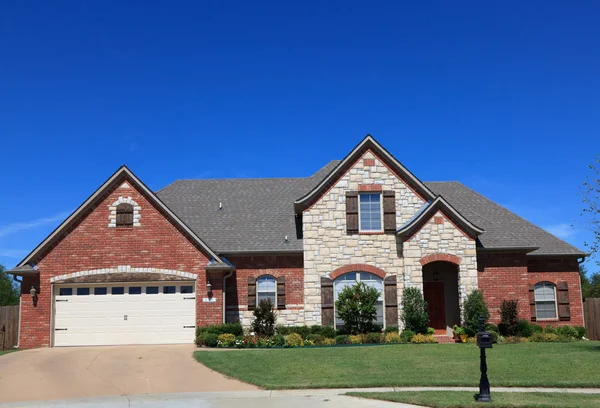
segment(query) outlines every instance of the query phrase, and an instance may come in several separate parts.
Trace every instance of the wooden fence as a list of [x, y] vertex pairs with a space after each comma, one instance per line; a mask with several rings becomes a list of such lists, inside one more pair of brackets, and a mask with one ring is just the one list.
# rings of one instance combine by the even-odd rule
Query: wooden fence
[[587, 337], [591, 340], [600, 340], [600, 298], [590, 298], [586, 299], [585, 298], [584, 307], [585, 324], [587, 331]]
[[0, 350], [6, 350], [11, 349], [18, 344], [19, 313], [19, 305], [13, 306], [0, 306]]

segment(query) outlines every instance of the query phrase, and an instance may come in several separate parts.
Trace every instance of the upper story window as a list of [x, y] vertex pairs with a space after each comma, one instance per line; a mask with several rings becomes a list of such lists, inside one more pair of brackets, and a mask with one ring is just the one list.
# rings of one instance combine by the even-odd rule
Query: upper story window
[[378, 232], [383, 231], [382, 224], [382, 193], [361, 193], [359, 196], [359, 224], [361, 232], [370, 232], [368, 231]]
[[259, 277], [256, 281], [256, 291], [257, 297], [256, 301], [257, 305], [263, 300], [270, 299], [273, 306], [277, 306], [277, 280], [272, 276], [267, 275]]
[[126, 203], [122, 203], [117, 206], [116, 215], [116, 227], [125, 226], [133, 226], [134, 219], [133, 215], [134, 211], [133, 205]]
[[534, 285], [536, 316], [537, 320], [552, 319], [556, 319], [557, 315], [556, 292], [555, 287], [552, 283], [546, 282], [541, 282]]

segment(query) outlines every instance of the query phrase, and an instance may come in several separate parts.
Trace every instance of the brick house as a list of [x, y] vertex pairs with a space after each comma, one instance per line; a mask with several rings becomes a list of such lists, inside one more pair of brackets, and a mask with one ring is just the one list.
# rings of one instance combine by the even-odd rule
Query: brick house
[[518, 299], [520, 316], [545, 325], [583, 325], [579, 269], [584, 253], [457, 182], [423, 183], [368, 134], [342, 161], [333, 161], [308, 178], [180, 180], [154, 193], [125, 166], [117, 171], [10, 273], [22, 281], [20, 347], [192, 342], [196, 325], [238, 321], [247, 326], [252, 320], [252, 310], [262, 298], [271, 298], [277, 306], [280, 325], [342, 325], [335, 315], [335, 297], [346, 286], [360, 281], [381, 290], [377, 319], [378, 324], [401, 326], [399, 309], [404, 287], [420, 287], [429, 306], [430, 324], [439, 334], [450, 333], [452, 325], [460, 323], [463, 301], [473, 289], [482, 289], [495, 323], [499, 320], [498, 308], [503, 299]]

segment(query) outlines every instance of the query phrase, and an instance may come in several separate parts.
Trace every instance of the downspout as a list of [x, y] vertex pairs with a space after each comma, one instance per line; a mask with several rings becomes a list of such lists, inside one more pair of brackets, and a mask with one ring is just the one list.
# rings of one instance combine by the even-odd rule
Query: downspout
[[[585, 326], [585, 322], [586, 322], [585, 318], [585, 314], [583, 298], [582, 287], [581, 278], [580, 274], [578, 274], [580, 286], [580, 292], [581, 310], [583, 322], [583, 326]], [[585, 260], [585, 257], [581, 257], [583, 258], [577, 260], [577, 262], [580, 266]]]
[[[19, 312], [18, 331], [18, 335], [17, 344], [12, 348], [16, 349], [20, 349], [20, 336], [21, 326], [22, 306], [22, 293], [21, 293], [19, 297]], [[17, 275], [13, 275], [14, 280], [22, 285], [22, 280], [17, 280]], [[20, 292], [23, 292], [21, 287]]]
[[223, 308], [223, 324], [227, 323], [226, 322], [226, 280], [230, 277], [231, 277], [234, 271], [232, 268], [223, 278], [222, 288]]

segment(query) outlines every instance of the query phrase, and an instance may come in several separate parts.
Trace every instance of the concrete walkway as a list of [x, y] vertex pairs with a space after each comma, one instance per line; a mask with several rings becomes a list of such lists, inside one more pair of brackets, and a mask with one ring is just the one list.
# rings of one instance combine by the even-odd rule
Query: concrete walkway
[[0, 403], [18, 401], [47, 400], [149, 394], [258, 390], [257, 387], [224, 376], [196, 362], [192, 356], [195, 345], [122, 346], [46, 348], [19, 351], [0, 356]]
[[[461, 391], [478, 392], [477, 387], [387, 387], [385, 388], [319, 389], [267, 391], [268, 390], [250, 391], [165, 394], [123, 395], [119, 396], [49, 401], [40, 401], [0, 404], [0, 408], [97, 408], [101, 407], [112, 408], [173, 408], [177, 407], [188, 408], [238, 408], [242, 406], [250, 408], [301, 408], [309, 405], [313, 408], [346, 408], [350, 407], [365, 408], [416, 408], [414, 405], [356, 398], [343, 395], [348, 392], [381, 392], [404, 391]], [[542, 392], [600, 394], [600, 388], [511, 388], [497, 387], [492, 389], [492, 394], [499, 392]]]

